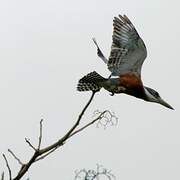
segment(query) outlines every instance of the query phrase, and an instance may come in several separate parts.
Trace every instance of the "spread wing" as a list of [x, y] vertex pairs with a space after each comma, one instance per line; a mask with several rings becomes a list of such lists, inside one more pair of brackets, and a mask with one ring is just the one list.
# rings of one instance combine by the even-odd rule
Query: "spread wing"
[[117, 76], [130, 72], [135, 72], [139, 74], [140, 77], [141, 72], [141, 68], [144, 61], [147, 55], [147, 53], [145, 45], [143, 41], [138, 34], [134, 26], [125, 14], [124, 16], [119, 15], [119, 17], [115, 17], [113, 23], [113, 33], [112, 40], [113, 40], [111, 48], [110, 56], [107, 65], [108, 63], [108, 68], [112, 73], [112, 75]]

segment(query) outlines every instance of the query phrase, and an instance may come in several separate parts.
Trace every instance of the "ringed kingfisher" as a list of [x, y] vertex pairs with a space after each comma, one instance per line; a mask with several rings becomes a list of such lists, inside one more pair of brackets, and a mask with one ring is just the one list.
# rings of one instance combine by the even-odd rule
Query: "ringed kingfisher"
[[111, 95], [123, 93], [142, 99], [146, 101], [158, 103], [170, 109], [174, 108], [171, 106], [161, 98], [158, 92], [151, 88], [144, 86], [141, 77], [141, 71], [142, 65], [147, 55], [146, 47], [143, 41], [136, 30], [135, 27], [126, 15], [119, 15], [118, 17], [114, 17], [113, 23], [113, 27], [112, 44], [109, 58], [108, 59], [104, 56], [97, 43], [95, 39], [93, 40], [97, 48], [97, 53], [100, 58], [106, 63], [109, 70], [110, 70], [111, 74], [109, 78], [105, 78], [100, 75], [95, 71], [88, 74], [79, 80], [77, 87], [77, 91], [91, 91], [96, 92], [103, 88], [112, 93]]

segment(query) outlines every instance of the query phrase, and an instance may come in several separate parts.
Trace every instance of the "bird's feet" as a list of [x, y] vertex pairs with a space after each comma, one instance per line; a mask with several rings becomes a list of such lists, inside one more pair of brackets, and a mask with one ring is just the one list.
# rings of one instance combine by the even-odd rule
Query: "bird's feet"
[[112, 74], [112, 72], [108, 78], [109, 80], [111, 78]]
[[110, 96], [114, 96], [115, 93], [113, 92], [111, 92]]

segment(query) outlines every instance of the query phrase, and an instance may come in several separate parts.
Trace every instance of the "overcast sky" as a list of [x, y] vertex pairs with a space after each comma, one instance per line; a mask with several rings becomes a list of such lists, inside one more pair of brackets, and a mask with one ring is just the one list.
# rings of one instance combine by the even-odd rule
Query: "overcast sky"
[[[29, 1], [21, 0], [0, 1], [0, 102], [0, 153], [7, 153], [8, 148], [14, 151], [24, 162], [30, 158], [32, 151], [24, 141], [25, 137], [30, 138], [33, 143], [37, 143], [40, 118], [44, 118], [44, 128], [43, 145], [46, 146], [58, 139], [72, 126], [81, 110], [90, 96], [89, 92], [82, 93], [76, 91], [76, 84], [80, 77], [94, 70], [106, 77], [110, 74], [105, 65], [96, 55], [96, 50], [91, 38], [95, 37], [104, 52], [108, 57], [111, 43], [113, 17], [119, 14], [126, 14], [131, 20], [144, 40], [148, 50], [148, 56], [143, 66], [142, 77], [145, 85], [157, 90], [164, 99], [175, 108], [175, 112], [157, 104], [147, 102], [125, 95], [116, 95], [112, 97], [104, 90], [97, 94], [83, 121], [87, 122], [92, 119], [92, 115], [95, 109], [103, 110], [108, 109], [115, 112], [119, 119], [118, 126], [105, 129], [93, 126], [74, 137], [60, 149], [46, 159], [34, 165], [25, 176], [33, 180], [42, 179], [73, 179], [75, 170], [83, 168], [96, 168], [97, 163], [111, 170], [117, 179], [126, 180], [170, 180], [180, 180], [180, 122], [179, 99], [180, 85], [179, 81], [180, 75], [179, 69], [180, 65], [179, 51], [180, 31], [179, 21], [180, 17], [179, 0], [148, 0], [113, 0], [109, 1], [99, 0], [86, 1], [82, 0], [33, 0]], [[8, 156], [14, 175], [19, 169], [17, 162]], [[0, 161], [0, 172], [6, 169], [4, 161], [1, 156]]]

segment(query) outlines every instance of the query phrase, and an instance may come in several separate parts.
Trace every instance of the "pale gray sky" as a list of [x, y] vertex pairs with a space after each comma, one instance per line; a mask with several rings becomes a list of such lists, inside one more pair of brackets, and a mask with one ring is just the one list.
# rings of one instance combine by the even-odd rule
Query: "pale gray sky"
[[[148, 0], [113, 0], [109, 1], [99, 0], [93, 0], [89, 1], [81, 0], [72, 1], [68, 0], [33, 0], [29, 1], [19, 0], [0, 1], [0, 57], [1, 61], [0, 70], [0, 105], [1, 109], [0, 114], [1, 123], [0, 130], [0, 153], [6, 153], [8, 148], [12, 149], [18, 156], [25, 160], [29, 159], [32, 152], [24, 141], [24, 137], [28, 137], [35, 143], [37, 139], [40, 118], [44, 118], [44, 137], [43, 141], [44, 147], [63, 135], [73, 124], [82, 108], [91, 94], [76, 92], [77, 80], [87, 73], [95, 70], [105, 76], [110, 75], [105, 65], [96, 55], [96, 50], [91, 38], [96, 38], [104, 52], [108, 57], [111, 43], [113, 17], [119, 14], [126, 14], [131, 20], [144, 40], [148, 50], [148, 57], [143, 67], [142, 76], [145, 85], [156, 89], [164, 99], [174, 107], [175, 112], [157, 104], [148, 103], [126, 95], [118, 95], [111, 97], [108, 92], [103, 91], [97, 95], [83, 120], [87, 122], [91, 119], [93, 111], [97, 109], [101, 110], [108, 109], [114, 111], [119, 118], [119, 124], [115, 127], [111, 127], [106, 130], [98, 129], [94, 126], [73, 138], [63, 147], [46, 159], [34, 165], [26, 176], [32, 179], [73, 179], [75, 170], [83, 168], [95, 168], [97, 163], [104, 165], [107, 169], [111, 169], [118, 179], [125, 180], [170, 180], [180, 180], [180, 110], [179, 94], [180, 90], [179, 80], [180, 74], [179, 69], [180, 65], [179, 58], [180, 27], [179, 23], [180, 13], [178, 0]], [[18, 170], [18, 165], [13, 159], [9, 159], [14, 173]], [[6, 169], [5, 164], [1, 156], [0, 163], [0, 171]]]

